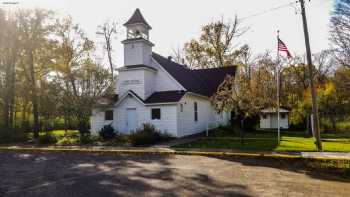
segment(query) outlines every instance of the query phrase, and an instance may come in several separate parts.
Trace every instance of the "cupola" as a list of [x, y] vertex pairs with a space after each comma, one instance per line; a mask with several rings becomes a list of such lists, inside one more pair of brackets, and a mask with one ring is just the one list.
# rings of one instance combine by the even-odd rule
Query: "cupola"
[[124, 25], [126, 28], [126, 40], [122, 41], [124, 45], [124, 66], [137, 65], [145, 65], [149, 66], [151, 58], [152, 52], [153, 43], [149, 41], [149, 32], [152, 28], [146, 21], [142, 15], [140, 10], [137, 8], [131, 17]]

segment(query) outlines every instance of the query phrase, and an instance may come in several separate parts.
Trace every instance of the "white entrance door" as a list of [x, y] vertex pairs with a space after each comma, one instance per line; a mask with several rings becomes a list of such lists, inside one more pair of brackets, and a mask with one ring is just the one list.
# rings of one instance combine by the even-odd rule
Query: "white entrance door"
[[127, 115], [126, 120], [126, 130], [129, 131], [135, 130], [137, 128], [138, 116], [137, 118], [136, 108], [128, 108], [127, 110], [126, 117]]
[[277, 129], [278, 128], [277, 121], [278, 123], [277, 116], [276, 114], [270, 114], [270, 122], [271, 120], [270, 124], [270, 128]]

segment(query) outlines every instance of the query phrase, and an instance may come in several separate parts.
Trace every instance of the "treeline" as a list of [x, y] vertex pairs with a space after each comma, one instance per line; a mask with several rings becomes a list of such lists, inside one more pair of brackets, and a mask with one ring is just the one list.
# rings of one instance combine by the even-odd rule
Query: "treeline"
[[[100, 65], [95, 57], [96, 43], [87, 37], [82, 28], [69, 17], [59, 18], [51, 11], [38, 9], [34, 10], [20, 10], [14, 13], [7, 13], [0, 8], [0, 135], [14, 136], [18, 133], [33, 132], [35, 137], [39, 136], [39, 131], [48, 131], [52, 129], [78, 129], [82, 135], [89, 131], [89, 118], [96, 99], [102, 96], [113, 93], [115, 82], [113, 58], [111, 41], [116, 34], [117, 24], [113, 21], [105, 23], [98, 27], [98, 33], [104, 40], [103, 48], [107, 55], [108, 65]], [[276, 57], [268, 51], [255, 56], [248, 45], [237, 46], [238, 40], [247, 30], [237, 18], [230, 21], [223, 18], [203, 26], [201, 33], [198, 38], [185, 43], [184, 47], [173, 52], [174, 60], [187, 65], [190, 69], [223, 67], [233, 65], [238, 65], [239, 78], [236, 82], [229, 78], [220, 87], [218, 92], [212, 99], [218, 110], [233, 110], [241, 119], [245, 120], [257, 116], [262, 108], [269, 107], [276, 107]], [[339, 0], [335, 6], [330, 23], [330, 39], [332, 47], [321, 52], [313, 55], [314, 80], [317, 85], [318, 100], [321, 116], [321, 125], [324, 130], [335, 130], [349, 127], [350, 101], [350, 3], [346, 0]], [[291, 110], [290, 120], [293, 125], [306, 126], [307, 117], [311, 114], [311, 102], [309, 86], [309, 72], [303, 56], [295, 56], [291, 59], [285, 58], [280, 58], [280, 97], [281, 105]]]
[[53, 12], [39, 9], [31, 10], [20, 10], [13, 13], [8, 13], [0, 9], [0, 134], [11, 135], [19, 131], [34, 132], [34, 137], [38, 137], [40, 131], [47, 131], [53, 128], [61, 127], [61, 129], [77, 129], [82, 133], [89, 132], [89, 118], [92, 107], [97, 98], [113, 90], [113, 77], [110, 71], [97, 63], [94, 56], [95, 46], [94, 42], [88, 38], [79, 25], [74, 23], [71, 17], [57, 18]]
[[[277, 106], [276, 83], [276, 73], [279, 72], [280, 106], [291, 110], [290, 121], [293, 128], [305, 129], [308, 125], [308, 119], [311, 114], [311, 99], [309, 83], [310, 75], [304, 56], [295, 55], [291, 58], [284, 58], [282, 53], [278, 62], [274, 51], [272, 56], [271, 51], [255, 56], [248, 45], [237, 47], [239, 37], [244, 36], [246, 29], [237, 18], [232, 21], [221, 19], [203, 26], [200, 37], [187, 42], [184, 47], [174, 51], [174, 59], [181, 63], [185, 63], [190, 69], [223, 67], [233, 65], [238, 65], [239, 78], [228, 78], [219, 88], [218, 92], [212, 99], [218, 110], [233, 110], [240, 120], [256, 119], [263, 108]], [[324, 131], [350, 130], [350, 32], [350, 1], [339, 1], [334, 10], [330, 25], [330, 40], [333, 46], [313, 55], [313, 73], [318, 95], [318, 103], [321, 120], [321, 125]]]

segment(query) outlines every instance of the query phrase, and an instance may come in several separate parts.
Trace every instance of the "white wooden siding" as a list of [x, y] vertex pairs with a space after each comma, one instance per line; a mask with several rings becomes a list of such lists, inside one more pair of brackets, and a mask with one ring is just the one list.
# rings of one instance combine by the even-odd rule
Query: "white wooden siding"
[[[166, 132], [176, 137], [177, 135], [177, 126], [176, 105], [165, 105], [149, 106], [145, 106], [133, 97], [127, 97], [117, 106], [116, 111], [116, 116], [113, 122], [113, 127], [120, 132], [125, 133], [129, 133], [126, 126], [126, 112], [127, 108], [136, 108], [138, 118], [138, 122], [137, 124], [140, 129], [144, 123], [149, 123], [153, 125], [158, 129], [164, 132]], [[161, 120], [151, 120], [151, 108], [161, 108]]]
[[155, 80], [155, 91], [164, 91], [181, 90], [186, 90], [168, 73], [154, 60], [152, 60], [152, 66], [158, 70]]
[[154, 80], [157, 74], [158, 73], [156, 73], [152, 71], [146, 70], [144, 74], [145, 88], [144, 92], [145, 94], [145, 98], [147, 98], [154, 92], [155, 88], [155, 80]]
[[[217, 125], [225, 125], [229, 123], [230, 118], [229, 113], [217, 114], [210, 102], [210, 100], [197, 96], [186, 94], [181, 100], [178, 106], [178, 113], [177, 117], [178, 121], [178, 133], [179, 137], [190, 135], [201, 132], [206, 130], [208, 123], [217, 123]], [[194, 102], [197, 102], [198, 108], [198, 121], [194, 121]], [[183, 110], [181, 113], [180, 107], [181, 103], [183, 106]]]
[[[92, 134], [98, 134], [98, 132], [106, 125], [108, 125], [114, 122], [112, 121], [106, 121], [105, 118], [105, 111], [101, 111], [100, 109], [93, 109], [91, 119], [90, 117], [91, 125], [91, 130]], [[107, 109], [109, 110], [113, 110], [114, 112], [113, 116], [115, 117], [115, 110], [111, 109]]]
[[[147, 106], [147, 111], [148, 113], [146, 119], [147, 121], [145, 122], [148, 122], [154, 125], [155, 127], [164, 132], [166, 132], [170, 134], [175, 137], [178, 137], [177, 122], [177, 106], [175, 105], [159, 105], [155, 106]], [[154, 108], [160, 108], [161, 110], [161, 119], [159, 120], [151, 120], [151, 109]]]
[[[120, 83], [116, 84], [118, 85], [119, 95], [121, 96], [125, 94], [128, 90], [132, 90], [142, 98], [145, 94], [144, 77], [144, 70], [138, 69], [136, 70], [124, 70], [119, 72], [118, 81]], [[138, 84], [124, 84], [126, 83], [124, 82], [130, 80], [137, 80], [141, 82]]]
[[[277, 114], [267, 113], [266, 114], [266, 118], [263, 118], [263, 116], [260, 116], [260, 128], [265, 129], [277, 129]], [[286, 129], [290, 128], [289, 127], [288, 116], [288, 114], [286, 114], [285, 118], [282, 118], [280, 113], [280, 127]]]
[[[155, 79], [156, 72], [152, 71], [148, 69], [134, 69], [132, 70], [123, 70], [119, 72], [118, 81], [118, 92], [121, 97], [124, 94], [129, 90], [133, 91], [144, 100], [150, 96], [154, 91], [155, 87], [155, 82], [154, 77]], [[136, 81], [139, 83], [125, 84], [126, 81], [130, 81], [132, 80]]]
[[140, 64], [149, 65], [150, 63], [152, 51], [152, 47], [151, 47], [145, 42], [141, 40], [140, 41], [136, 41], [124, 44], [124, 65], [138, 65]]

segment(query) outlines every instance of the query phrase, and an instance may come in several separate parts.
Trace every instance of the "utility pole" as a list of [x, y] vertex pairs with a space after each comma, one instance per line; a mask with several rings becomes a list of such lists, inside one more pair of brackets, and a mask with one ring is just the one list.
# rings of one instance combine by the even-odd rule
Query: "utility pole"
[[318, 114], [317, 99], [317, 94], [315, 89], [314, 80], [314, 68], [312, 62], [311, 52], [310, 47], [309, 36], [307, 23], [305, 7], [305, 3], [304, 0], [299, 0], [301, 8], [302, 19], [303, 23], [303, 27], [305, 40], [306, 50], [308, 68], [309, 70], [310, 84], [312, 99], [312, 108], [314, 131], [314, 136], [316, 140], [316, 146], [319, 151], [322, 151], [322, 147], [320, 133], [319, 118]]

